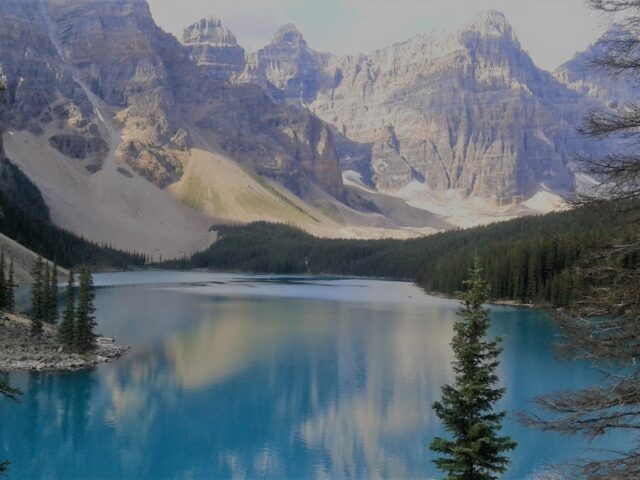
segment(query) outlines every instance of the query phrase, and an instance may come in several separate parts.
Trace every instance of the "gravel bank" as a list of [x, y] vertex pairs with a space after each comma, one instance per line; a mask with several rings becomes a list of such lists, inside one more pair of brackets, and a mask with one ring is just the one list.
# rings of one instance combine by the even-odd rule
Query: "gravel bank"
[[45, 324], [42, 337], [35, 339], [30, 336], [30, 319], [19, 315], [0, 313], [0, 370], [26, 370], [41, 371], [64, 370], [77, 370], [93, 367], [99, 364], [106, 363], [118, 358], [130, 350], [130, 347], [119, 346], [111, 339], [103, 337], [98, 337], [98, 346], [94, 352], [82, 354], [67, 351], [56, 339], [57, 327]]

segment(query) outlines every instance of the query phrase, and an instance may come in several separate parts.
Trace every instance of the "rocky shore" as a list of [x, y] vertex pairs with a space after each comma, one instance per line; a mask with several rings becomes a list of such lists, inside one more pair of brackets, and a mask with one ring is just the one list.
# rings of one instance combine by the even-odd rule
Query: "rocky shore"
[[41, 371], [64, 370], [77, 370], [93, 367], [99, 364], [106, 363], [118, 358], [130, 350], [130, 347], [120, 346], [111, 339], [104, 337], [98, 337], [96, 350], [90, 353], [83, 354], [67, 351], [56, 339], [57, 327], [50, 325], [44, 324], [43, 335], [39, 338], [35, 339], [30, 336], [30, 319], [19, 315], [3, 313], [0, 316], [0, 370], [24, 370]]

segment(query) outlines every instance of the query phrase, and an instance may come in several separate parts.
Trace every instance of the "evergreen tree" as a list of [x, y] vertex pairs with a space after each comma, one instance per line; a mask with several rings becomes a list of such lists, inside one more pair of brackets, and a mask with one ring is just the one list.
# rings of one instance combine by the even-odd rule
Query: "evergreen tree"
[[7, 288], [8, 286], [7, 297], [7, 302], [6, 307], [7, 311], [12, 312], [15, 310], [15, 295], [14, 291], [16, 287], [15, 279], [15, 275], [13, 262], [11, 259], [9, 266], [9, 272], [8, 281]]
[[50, 289], [51, 285], [50, 278], [50, 265], [46, 260], [44, 264], [43, 282], [41, 300], [42, 320], [47, 323], [51, 323], [50, 296]]
[[498, 435], [505, 413], [494, 411], [495, 403], [501, 399], [505, 391], [496, 386], [499, 380], [496, 371], [499, 364], [498, 358], [502, 350], [499, 338], [489, 341], [485, 339], [490, 323], [488, 312], [482, 305], [488, 300], [488, 287], [483, 279], [480, 259], [476, 256], [468, 284], [469, 290], [462, 296], [462, 306], [458, 313], [461, 318], [455, 325], [455, 334], [452, 344], [455, 356], [454, 364], [455, 386], [445, 385], [442, 389], [442, 400], [433, 404], [434, 412], [444, 423], [446, 430], [454, 439], [435, 438], [431, 444], [431, 450], [443, 456], [433, 461], [447, 475], [446, 480], [493, 480], [506, 471], [510, 462], [507, 452], [513, 450], [517, 444], [511, 438]]
[[63, 318], [58, 330], [58, 340], [66, 347], [70, 349], [75, 348], [75, 340], [76, 320], [75, 316], [76, 312], [75, 303], [74, 280], [74, 273], [70, 269], [66, 293], [66, 306]]
[[46, 311], [47, 309], [47, 319], [49, 323], [56, 323], [58, 319], [58, 287], [57, 264], [54, 263], [49, 276], [49, 286], [47, 290]]
[[[5, 295], [0, 300], [4, 300], [6, 303], [2, 306], [9, 310], [13, 310], [13, 266], [11, 263], [8, 286], [5, 281]], [[11, 387], [8, 383], [5, 378], [0, 378], [0, 397], [3, 397], [15, 400], [17, 396], [21, 394], [21, 390]], [[8, 468], [10, 462], [5, 460], [0, 461], [0, 476], [5, 474]], [[1, 276], [3, 281], [5, 280], [4, 261], [4, 251], [2, 251], [0, 260], [2, 264], [1, 267]], [[5, 89], [4, 83], [0, 82], [0, 91], [4, 91]]]
[[32, 336], [38, 336], [42, 334], [43, 309], [43, 289], [44, 285], [43, 280], [43, 270], [44, 266], [42, 258], [39, 256], [32, 269], [31, 273], [32, 277], [31, 302], [31, 311], [32, 321], [31, 332]]
[[80, 281], [78, 299], [77, 316], [75, 334], [75, 344], [78, 351], [84, 353], [95, 349], [95, 337], [94, 328], [96, 324], [93, 315], [95, 311], [94, 304], [94, 290], [92, 276], [91, 272], [88, 267], [83, 267], [80, 274]]
[[[606, 201], [613, 201], [614, 215], [626, 214], [628, 219], [625, 225], [607, 229], [605, 237], [585, 256], [585, 244], [577, 243], [569, 246], [566, 255], [568, 260], [583, 257], [576, 267], [560, 274], [559, 302], [566, 307], [553, 313], [564, 334], [562, 349], [570, 358], [587, 359], [591, 362], [601, 361], [603, 376], [597, 384], [575, 391], [562, 391], [540, 398], [537, 403], [550, 411], [543, 418], [533, 415], [525, 417], [529, 423], [547, 430], [594, 439], [611, 434], [623, 434], [627, 440], [625, 449], [577, 462], [576, 471], [567, 472], [569, 477], [594, 480], [640, 479], [640, 365], [637, 361], [640, 356], [640, 214], [637, 208], [640, 197], [640, 158], [638, 130], [640, 123], [640, 104], [636, 99], [627, 103], [616, 102], [603, 108], [590, 111], [580, 131], [594, 140], [610, 140], [591, 155], [582, 155], [577, 158], [581, 172], [589, 174], [599, 182], [588, 196], [582, 196], [582, 203], [599, 205]], [[611, 79], [623, 77], [637, 87], [640, 76], [640, 0], [586, 0], [588, 4], [600, 13], [610, 14], [616, 25], [600, 41], [590, 60], [591, 65], [598, 68], [598, 75], [608, 73]]]
[[3, 249], [0, 253], [0, 309], [4, 310], [7, 309], [8, 297], [8, 284], [5, 272], [6, 270], [5, 254]]

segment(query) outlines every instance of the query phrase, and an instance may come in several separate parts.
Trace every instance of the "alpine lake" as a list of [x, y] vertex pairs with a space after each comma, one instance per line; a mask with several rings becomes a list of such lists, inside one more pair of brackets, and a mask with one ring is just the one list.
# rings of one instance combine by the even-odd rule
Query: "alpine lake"
[[[377, 479], [440, 479], [428, 443], [445, 433], [430, 405], [439, 398], [441, 385], [453, 382], [450, 345], [459, 302], [430, 296], [409, 283], [362, 279], [156, 271], [95, 274], [97, 331], [133, 348], [121, 359], [86, 372], [11, 372], [10, 382], [24, 391], [19, 403], [0, 402], [0, 458], [12, 461], [8, 479]], [[504, 351], [501, 357], [500, 379], [507, 391], [498, 408], [508, 411], [503, 431], [519, 442], [506, 480], [540, 479], [552, 465], [599, 454], [598, 449], [624, 448], [624, 439], [607, 437], [596, 443], [531, 429], [518, 422], [515, 412], [536, 410], [531, 401], [539, 395], [587, 386], [601, 379], [598, 366], [582, 362], [559, 362], [553, 348], [559, 334], [544, 311], [491, 305], [492, 335], [504, 336]]]

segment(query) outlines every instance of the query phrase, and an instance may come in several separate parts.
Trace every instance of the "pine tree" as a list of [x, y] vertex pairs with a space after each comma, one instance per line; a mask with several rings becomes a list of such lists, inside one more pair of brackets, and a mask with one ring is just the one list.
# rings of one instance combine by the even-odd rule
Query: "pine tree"
[[58, 287], [57, 264], [54, 263], [49, 276], [49, 286], [47, 290], [47, 294], [46, 307], [48, 315], [48, 323], [56, 323], [58, 319]]
[[435, 438], [429, 447], [435, 452], [444, 456], [433, 461], [447, 475], [446, 480], [493, 480], [506, 471], [510, 462], [507, 452], [513, 450], [517, 444], [511, 438], [498, 435], [505, 413], [494, 411], [495, 404], [503, 397], [505, 390], [496, 386], [499, 380], [496, 371], [499, 364], [498, 358], [502, 350], [499, 338], [489, 341], [485, 339], [490, 323], [488, 312], [482, 305], [488, 300], [488, 287], [483, 279], [480, 259], [476, 256], [468, 284], [469, 290], [462, 296], [462, 306], [458, 313], [461, 318], [455, 325], [455, 334], [452, 344], [455, 356], [454, 364], [455, 386], [445, 385], [442, 389], [442, 400], [433, 404], [436, 415], [444, 422], [445, 428], [454, 439]]
[[31, 274], [33, 279], [32, 283], [31, 300], [32, 311], [31, 309], [32, 321], [31, 332], [32, 336], [38, 336], [42, 334], [43, 309], [43, 268], [44, 266], [42, 258], [39, 256], [32, 269]]
[[75, 340], [76, 320], [75, 316], [76, 312], [75, 303], [74, 280], [74, 272], [70, 270], [66, 293], [66, 306], [63, 318], [58, 330], [58, 340], [66, 347], [70, 349], [75, 348]]
[[7, 297], [6, 307], [7, 311], [12, 312], [15, 310], [15, 295], [14, 291], [16, 287], [15, 279], [15, 275], [13, 261], [11, 260], [9, 265], [9, 269]]
[[0, 309], [4, 310], [7, 309], [8, 295], [8, 283], [5, 274], [6, 266], [4, 249], [0, 253]]
[[96, 324], [93, 315], [95, 311], [94, 304], [94, 292], [92, 276], [89, 268], [85, 267], [81, 269], [80, 278], [80, 282], [78, 299], [77, 316], [75, 334], [75, 344], [78, 351], [84, 353], [95, 349], [95, 337], [94, 328]]
[[44, 264], [43, 283], [41, 301], [42, 317], [43, 321], [47, 323], [51, 323], [50, 296], [50, 288], [51, 284], [50, 279], [50, 265], [46, 260]]

